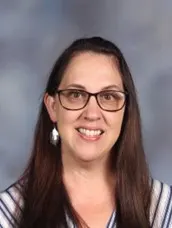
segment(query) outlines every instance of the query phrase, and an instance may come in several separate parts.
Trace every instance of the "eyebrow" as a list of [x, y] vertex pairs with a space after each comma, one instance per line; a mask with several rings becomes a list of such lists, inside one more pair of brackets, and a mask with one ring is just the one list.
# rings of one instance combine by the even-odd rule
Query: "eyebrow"
[[[113, 84], [113, 85], [106, 86], [101, 89], [101, 90], [105, 90], [112, 89], [122, 90], [122, 88], [121, 88], [117, 85]], [[71, 84], [66, 87], [68, 88], [73, 87], [71, 88], [75, 87], [74, 88], [82, 89], [86, 90], [86, 89], [83, 85], [77, 84]]]

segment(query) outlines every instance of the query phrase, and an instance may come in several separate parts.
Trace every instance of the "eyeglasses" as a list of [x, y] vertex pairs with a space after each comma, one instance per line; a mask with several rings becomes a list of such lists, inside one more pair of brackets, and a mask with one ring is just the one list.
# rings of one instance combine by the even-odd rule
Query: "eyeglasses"
[[72, 89], [67, 89], [65, 90], [57, 90], [56, 93], [58, 94], [60, 103], [61, 103], [62, 107], [68, 110], [80, 110], [84, 108], [88, 103], [90, 99], [91, 96], [94, 96], [97, 102], [97, 103], [101, 109], [106, 111], [113, 112], [121, 110], [124, 106], [126, 101], [126, 97], [127, 93], [122, 91], [108, 90], [101, 91], [96, 93], [91, 93], [84, 90]]

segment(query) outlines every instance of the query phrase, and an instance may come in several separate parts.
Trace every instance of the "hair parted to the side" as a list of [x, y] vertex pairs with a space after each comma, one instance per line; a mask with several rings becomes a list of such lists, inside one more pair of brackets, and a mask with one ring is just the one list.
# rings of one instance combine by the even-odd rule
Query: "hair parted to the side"
[[[116, 45], [110, 41], [97, 37], [79, 39], [73, 42], [61, 55], [57, 60], [50, 75], [45, 92], [54, 97], [56, 91], [63, 77], [65, 71], [73, 57], [83, 52], [92, 52], [114, 57], [114, 64], [118, 65], [124, 87], [128, 94], [127, 99], [121, 133], [111, 152], [111, 169], [114, 174], [114, 180], [116, 184], [114, 195], [114, 199], [116, 206], [116, 214], [117, 228], [150, 228], [149, 219], [150, 201], [151, 197], [149, 172], [146, 161], [142, 143], [141, 123], [135, 88], [129, 68], [121, 52]], [[23, 185], [22, 192], [24, 200], [24, 204], [23, 211], [18, 218], [20, 228], [40, 228], [68, 227], [67, 222], [67, 217], [77, 225], [82, 226], [83, 222], [72, 206], [62, 179], [62, 167], [60, 143], [55, 147], [50, 143], [49, 135], [53, 127], [53, 124], [50, 119], [43, 101], [42, 102], [39, 115], [35, 131], [34, 141], [31, 158], [27, 167], [22, 177], [22, 181]]]

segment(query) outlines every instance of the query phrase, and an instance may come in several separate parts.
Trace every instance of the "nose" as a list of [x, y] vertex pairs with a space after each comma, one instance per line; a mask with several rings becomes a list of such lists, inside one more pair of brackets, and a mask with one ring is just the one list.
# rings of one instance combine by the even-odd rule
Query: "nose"
[[101, 114], [100, 107], [98, 106], [96, 98], [93, 96], [91, 96], [85, 108], [84, 109], [84, 119], [86, 119], [90, 121], [100, 120], [99, 119], [101, 118]]

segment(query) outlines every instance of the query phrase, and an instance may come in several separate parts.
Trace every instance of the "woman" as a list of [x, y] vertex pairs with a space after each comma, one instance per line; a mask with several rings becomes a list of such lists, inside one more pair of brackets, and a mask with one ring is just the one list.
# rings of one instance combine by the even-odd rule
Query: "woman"
[[139, 111], [134, 84], [127, 64], [120, 50], [112, 43], [99, 37], [95, 37], [76, 40], [63, 52], [54, 65], [48, 81], [41, 107], [36, 129], [31, 159], [22, 177], [19, 181], [11, 186], [1, 194], [0, 209], [0, 227], [40, 228], [68, 227], [127, 228], [172, 227], [172, 190], [166, 185], [151, 179], [145, 158], [142, 141]]

